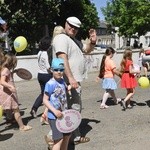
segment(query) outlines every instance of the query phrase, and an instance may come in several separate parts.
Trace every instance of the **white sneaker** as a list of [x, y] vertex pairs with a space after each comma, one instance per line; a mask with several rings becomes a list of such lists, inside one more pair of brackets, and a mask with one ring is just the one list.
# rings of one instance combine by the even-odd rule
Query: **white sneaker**
[[100, 105], [100, 109], [105, 109], [109, 108], [109, 106], [105, 104], [106, 105], [102, 104]]

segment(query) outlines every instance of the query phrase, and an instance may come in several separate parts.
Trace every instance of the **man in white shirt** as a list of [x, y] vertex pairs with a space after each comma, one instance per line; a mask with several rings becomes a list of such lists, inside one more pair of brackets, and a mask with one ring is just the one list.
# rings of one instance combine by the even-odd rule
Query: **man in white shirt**
[[[79, 42], [75, 37], [81, 25], [81, 23], [79, 19], [75, 17], [69, 17], [66, 19], [65, 28], [65, 33], [67, 34], [60, 34], [56, 36], [53, 40], [53, 51], [54, 57], [59, 57], [64, 59], [65, 73], [64, 77], [67, 84], [72, 86], [71, 92], [71, 96], [68, 95], [67, 102], [68, 100], [68, 107], [71, 108], [79, 110], [81, 112], [82, 107], [81, 96], [81, 87], [80, 82], [83, 80], [85, 68], [84, 59], [83, 53], [90, 53], [93, 49], [96, 43], [97, 38], [95, 29], [90, 29], [89, 32], [89, 43], [85, 44], [82, 44], [80, 40]], [[81, 134], [78, 127], [73, 133], [74, 144], [84, 143], [89, 141], [91, 140], [87, 137], [81, 137]]]

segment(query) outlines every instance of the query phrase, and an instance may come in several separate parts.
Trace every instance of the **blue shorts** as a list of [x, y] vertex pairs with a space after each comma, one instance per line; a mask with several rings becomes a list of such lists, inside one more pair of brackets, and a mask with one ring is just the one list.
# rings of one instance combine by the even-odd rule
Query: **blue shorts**
[[106, 89], [110, 89], [113, 90], [117, 89], [117, 85], [115, 80], [113, 79], [115, 78], [104, 78], [102, 81], [102, 88], [106, 90]]

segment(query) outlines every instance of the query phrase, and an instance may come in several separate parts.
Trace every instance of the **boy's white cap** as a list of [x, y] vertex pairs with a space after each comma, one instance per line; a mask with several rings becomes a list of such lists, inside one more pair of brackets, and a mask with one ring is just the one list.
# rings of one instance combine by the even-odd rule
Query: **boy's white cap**
[[6, 23], [0, 16], [0, 24], [2, 25]]
[[68, 23], [78, 28], [80, 28], [81, 24], [81, 21], [76, 17], [68, 17], [66, 20]]

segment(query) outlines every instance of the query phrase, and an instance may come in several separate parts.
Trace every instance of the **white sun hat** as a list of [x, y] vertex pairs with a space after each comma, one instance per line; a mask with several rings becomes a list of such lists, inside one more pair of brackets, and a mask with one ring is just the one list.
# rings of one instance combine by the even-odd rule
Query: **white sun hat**
[[76, 17], [68, 17], [66, 20], [68, 23], [78, 28], [80, 28], [81, 24], [81, 21]]

